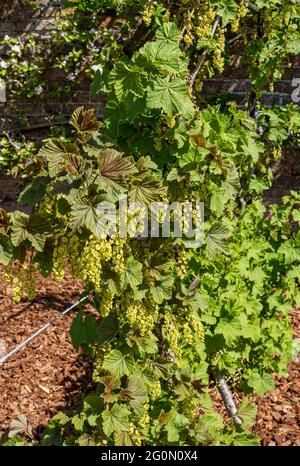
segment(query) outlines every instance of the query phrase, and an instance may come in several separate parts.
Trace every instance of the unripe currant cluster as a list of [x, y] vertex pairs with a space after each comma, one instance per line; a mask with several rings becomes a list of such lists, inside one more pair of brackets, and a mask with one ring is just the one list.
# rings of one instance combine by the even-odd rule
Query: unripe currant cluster
[[161, 387], [161, 383], [158, 381], [157, 380], [154, 384], [153, 383], [149, 389], [149, 395], [151, 399], [155, 400], [161, 397], [162, 392]]
[[162, 149], [162, 138], [160, 137], [156, 137], [154, 140], [154, 146], [155, 148], [159, 153]]
[[148, 402], [146, 402], [143, 407], [143, 412], [141, 416], [139, 418], [138, 423], [140, 427], [144, 431], [148, 429], [150, 424], [150, 419], [149, 410], [150, 406]]
[[188, 344], [192, 345], [194, 342], [194, 338], [193, 333], [190, 326], [188, 322], [185, 322], [182, 327], [183, 329], [183, 334]]
[[200, 219], [202, 223], [201, 214], [201, 208], [199, 204], [197, 204], [193, 209], [192, 215], [194, 224], [197, 225], [199, 224], [197, 223], [199, 219]]
[[[155, 212], [155, 213], [158, 223], [163, 224], [166, 218], [166, 216], [168, 213], [169, 208], [169, 204], [166, 202], [164, 202], [163, 205], [158, 206]], [[174, 215], [171, 211], [170, 217], [172, 218], [172, 215], [174, 218]]]
[[80, 278], [82, 278], [85, 283], [92, 283], [96, 291], [100, 291], [101, 285], [101, 277], [102, 263], [109, 262], [112, 258], [112, 241], [99, 238], [93, 235], [91, 235], [85, 245], [81, 257], [81, 265]]
[[137, 428], [134, 424], [135, 423], [130, 422], [129, 425], [129, 435], [133, 445], [136, 446], [141, 446], [142, 444], [143, 439]]
[[6, 283], [12, 285], [12, 297], [15, 302], [20, 302], [23, 296], [29, 300], [34, 300], [36, 296], [36, 279], [31, 264], [25, 263], [23, 264], [19, 264], [17, 267], [11, 266], [6, 269], [4, 277]]
[[68, 254], [68, 241], [67, 237], [63, 236], [64, 237], [57, 238], [55, 242], [53, 253], [53, 265], [52, 272], [54, 277], [58, 282], [62, 281], [65, 275], [65, 272]]
[[112, 240], [101, 239], [94, 237], [91, 239], [94, 241], [95, 247], [96, 252], [101, 256], [102, 261], [106, 263], [110, 261], [112, 257], [113, 253], [113, 244]]
[[125, 269], [124, 248], [125, 242], [126, 244], [126, 239], [117, 237], [112, 240], [113, 253], [112, 258], [113, 270], [114, 268], [115, 272], [120, 273], [124, 271]]
[[211, 359], [211, 363], [210, 361], [211, 366], [217, 366], [220, 361], [221, 357], [224, 353], [224, 350], [220, 350], [213, 354], [213, 355]]
[[154, 328], [155, 322], [155, 316], [152, 312], [151, 306], [146, 304], [143, 302], [132, 302], [132, 300], [130, 304], [127, 308], [126, 315], [129, 325], [137, 332], [142, 336], [145, 336], [150, 331]]
[[192, 325], [197, 335], [202, 342], [204, 342], [205, 336], [205, 332], [203, 324], [202, 324], [198, 318], [193, 315], [191, 315], [190, 318], [191, 325]]
[[248, 5], [246, 0], [241, 0], [240, 6], [235, 18], [231, 21], [231, 28], [232, 32], [237, 32], [239, 28], [240, 24], [240, 20], [247, 15], [248, 11]]
[[99, 311], [102, 317], [105, 317], [109, 315], [112, 309], [115, 294], [114, 293], [108, 286], [105, 286], [101, 294], [101, 303]]
[[216, 16], [216, 12], [211, 9], [207, 9], [209, 10], [203, 10], [197, 18], [196, 23], [195, 32], [198, 38], [211, 38], [212, 32], [212, 25], [214, 21]]
[[190, 419], [194, 419], [194, 418], [196, 414], [196, 406], [194, 400], [192, 396], [187, 396], [180, 404], [181, 409], [179, 410], [186, 416]]
[[82, 243], [79, 238], [78, 234], [72, 232], [68, 236], [68, 246], [69, 260], [72, 272], [75, 277], [80, 277], [82, 265], [82, 260], [81, 255], [83, 247], [84, 247]]
[[188, 234], [189, 228], [191, 226], [192, 220], [192, 214], [191, 210], [184, 207], [184, 214], [182, 218], [182, 230], [184, 235]]
[[191, 198], [189, 201], [185, 201], [184, 208], [183, 206], [182, 226], [182, 230], [184, 235], [188, 235], [190, 227], [191, 229], [194, 225], [198, 227], [199, 222], [199, 218], [201, 221], [201, 208], [198, 202], [195, 198]]
[[111, 352], [111, 347], [109, 346], [110, 347], [97, 346], [95, 350], [95, 354], [93, 364], [93, 381], [96, 383], [100, 383], [102, 380], [102, 370], [104, 359], [106, 355], [110, 350]]
[[178, 329], [176, 319], [174, 315], [170, 311], [166, 311], [164, 317], [164, 322], [162, 330], [164, 339], [167, 341], [170, 348], [177, 358], [180, 359], [182, 354], [182, 348], [180, 344], [181, 333]]
[[187, 267], [188, 261], [186, 251], [183, 245], [179, 245], [177, 246], [176, 247], [176, 270], [177, 276], [181, 279], [185, 277], [187, 271]]
[[277, 161], [281, 158], [282, 154], [282, 149], [281, 147], [279, 148], [273, 148], [272, 153], [272, 155], [275, 161]]
[[189, 0], [183, 0], [179, 6], [177, 16], [177, 21], [183, 17], [183, 28], [184, 34], [183, 39], [187, 47], [192, 46], [196, 38], [211, 38], [212, 32], [212, 25], [214, 20], [216, 16], [216, 12], [212, 10], [208, 4], [199, 3]]
[[230, 377], [230, 385], [232, 389], [240, 387], [241, 384], [243, 380], [243, 370], [241, 369], [239, 369], [233, 373]]
[[130, 238], [134, 238], [139, 233], [143, 233], [144, 229], [144, 223], [147, 215], [145, 207], [139, 207], [139, 208], [128, 210], [127, 215], [127, 231]]
[[225, 60], [224, 59], [223, 53], [225, 49], [225, 31], [223, 30], [219, 30], [219, 32], [217, 36], [217, 41], [218, 39], [217, 45], [214, 49], [213, 56], [213, 64], [219, 73], [222, 73], [224, 69]]
[[197, 407], [195, 403], [195, 401], [192, 396], [187, 396], [180, 404], [181, 409], [185, 416], [186, 416], [190, 419], [194, 419], [196, 415], [197, 411]]
[[146, 5], [142, 13], [142, 18], [146, 26], [150, 26], [153, 17], [155, 13], [155, 8], [153, 4], [149, 4], [151, 5]]
[[[155, 5], [158, 3], [155, 1], [151, 1], [149, 2], [145, 2], [149, 4], [144, 6], [144, 8], [141, 14], [142, 14], [142, 18], [146, 26], [150, 26], [154, 18], [156, 11]], [[162, 18], [164, 22], [169, 22], [170, 20], [170, 11], [166, 10], [163, 15], [163, 18]]]
[[198, 76], [195, 82], [194, 87], [195, 91], [200, 93], [202, 91], [203, 87], [203, 82]]
[[54, 198], [46, 194], [42, 203], [40, 204], [39, 211], [41, 214], [45, 214], [47, 215], [52, 214], [55, 210], [55, 203]]

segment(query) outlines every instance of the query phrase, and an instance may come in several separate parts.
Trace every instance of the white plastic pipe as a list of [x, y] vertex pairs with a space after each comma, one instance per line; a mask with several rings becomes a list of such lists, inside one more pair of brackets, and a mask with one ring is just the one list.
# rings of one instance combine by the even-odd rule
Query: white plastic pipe
[[61, 318], [87, 299], [87, 296], [86, 296], [82, 298], [77, 302], [62, 312], [57, 316], [52, 319], [46, 324], [21, 343], [18, 345], [12, 350], [11, 351], [0, 358], [0, 365], [4, 364], [9, 359], [15, 354], [25, 347], [33, 340], [38, 336], [45, 331], [55, 322]]

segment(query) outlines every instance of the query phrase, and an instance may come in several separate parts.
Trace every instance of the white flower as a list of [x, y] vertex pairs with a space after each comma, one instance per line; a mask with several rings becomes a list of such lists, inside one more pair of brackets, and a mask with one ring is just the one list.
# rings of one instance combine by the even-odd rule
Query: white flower
[[0, 68], [7, 69], [8, 67], [8, 65], [5, 60], [0, 60]]
[[92, 28], [89, 30], [90, 35], [91, 34], [95, 34], [97, 32], [96, 29]]
[[12, 51], [18, 54], [21, 53], [21, 47], [18, 45], [16, 44], [12, 46], [11, 49]]
[[100, 71], [101, 75], [103, 71], [103, 66], [100, 64], [97, 65], [92, 65], [91, 68], [94, 72], [99, 71]]
[[36, 95], [41, 95], [43, 92], [43, 88], [40, 84], [40, 86], [35, 87], [34, 92]]
[[73, 81], [75, 79], [76, 75], [73, 73], [69, 73], [66, 77], [68, 80]]
[[10, 36], [6, 34], [4, 37], [4, 41], [9, 41], [10, 40]]

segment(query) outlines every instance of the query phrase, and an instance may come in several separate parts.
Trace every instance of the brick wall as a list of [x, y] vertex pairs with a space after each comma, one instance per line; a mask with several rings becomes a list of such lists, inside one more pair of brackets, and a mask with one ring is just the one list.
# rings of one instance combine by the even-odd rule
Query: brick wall
[[[0, 133], [4, 131], [27, 127], [35, 127], [30, 131], [26, 130], [25, 135], [33, 139], [38, 139], [45, 136], [49, 129], [49, 125], [68, 120], [71, 113], [79, 105], [91, 106], [96, 107], [99, 115], [103, 106], [103, 97], [92, 99], [89, 91], [91, 82], [85, 77], [81, 83], [73, 88], [72, 97], [58, 102], [49, 95], [29, 100], [24, 99], [18, 102], [12, 102], [8, 92], [6, 104], [0, 104]], [[40, 9], [34, 10], [28, 6], [28, 0], [0, 0], [0, 39], [6, 34], [22, 34], [26, 32], [35, 35], [41, 36], [41, 41], [55, 26], [55, 18], [62, 15], [61, 6], [65, 0], [40, 0]], [[245, 67], [237, 66], [232, 66], [225, 75], [208, 79], [204, 83], [203, 90], [207, 97], [214, 96], [228, 92], [241, 106], [245, 105], [250, 87], [250, 83], [245, 74]], [[274, 188], [268, 195], [268, 199], [277, 201], [280, 197], [291, 189], [300, 189], [300, 180], [299, 151], [295, 149], [287, 149], [281, 162], [281, 168], [275, 182]], [[283, 78], [274, 84], [274, 92], [265, 92], [263, 99], [264, 106], [272, 106], [290, 103], [293, 89], [292, 84], [293, 78], [300, 78], [300, 57], [298, 57], [292, 67], [286, 69]], [[51, 70], [46, 77], [49, 81], [54, 82], [63, 87], [71, 84], [61, 70]], [[236, 64], [239, 61], [237, 53]], [[0, 50], [0, 58], [3, 51]]]
[[[50, 92], [33, 98], [12, 99], [7, 89], [7, 100], [5, 104], [0, 102], [0, 133], [11, 131], [15, 134], [26, 128], [25, 135], [38, 140], [46, 135], [50, 126], [69, 120], [70, 115], [76, 107], [83, 105], [97, 108], [99, 115], [103, 108], [103, 97], [92, 98], [89, 91], [91, 82], [84, 76], [79, 85], [72, 84], [71, 96], [59, 101], [51, 96]], [[46, 38], [51, 30], [55, 29], [55, 21], [58, 17], [62, 18], [61, 6], [65, 0], [39, 0], [41, 6], [37, 10], [33, 9], [26, 4], [29, 0], [0, 0], [0, 40], [6, 35], [21, 35], [25, 33], [37, 36], [42, 40]], [[65, 72], [59, 69], [52, 69], [43, 76], [51, 85], [55, 84], [63, 89], [70, 84]], [[0, 56], [5, 53], [5, 49], [0, 50]], [[33, 127], [32, 131], [28, 131], [28, 127]]]
[[[244, 78], [240, 76], [240, 70], [235, 69], [233, 68], [226, 73], [226, 77], [222, 77], [210, 79], [206, 79], [204, 82], [203, 90], [207, 96], [226, 93], [230, 94], [239, 105], [243, 106], [246, 102], [247, 94], [251, 88], [251, 81], [245, 77]], [[286, 70], [283, 79], [274, 83], [274, 92], [264, 92], [262, 99], [263, 106], [272, 107], [278, 105], [285, 105], [292, 102], [291, 95], [294, 89], [292, 85], [293, 78], [300, 77], [300, 66], [296, 66], [291, 69]], [[292, 76], [289, 80], [288, 76]]]

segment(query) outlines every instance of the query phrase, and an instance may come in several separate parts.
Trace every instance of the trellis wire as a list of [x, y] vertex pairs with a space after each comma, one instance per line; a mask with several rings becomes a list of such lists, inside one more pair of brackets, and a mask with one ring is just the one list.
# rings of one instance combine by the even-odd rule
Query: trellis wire
[[15, 354], [25, 347], [33, 340], [38, 336], [44, 332], [55, 322], [60, 319], [80, 304], [87, 299], [88, 296], [85, 296], [82, 298], [77, 302], [68, 308], [66, 309], [57, 316], [52, 319], [46, 324], [21, 343], [18, 345], [12, 350], [4, 356], [0, 358], [0, 365], [4, 364], [9, 359]]

